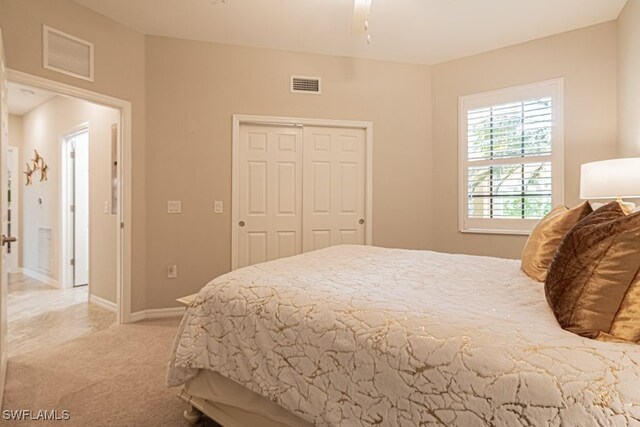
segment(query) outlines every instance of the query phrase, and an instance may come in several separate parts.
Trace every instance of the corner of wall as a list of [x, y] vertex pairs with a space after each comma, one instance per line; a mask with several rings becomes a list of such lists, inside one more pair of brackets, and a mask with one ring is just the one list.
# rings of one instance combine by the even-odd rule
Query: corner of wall
[[617, 91], [618, 101], [617, 105], [618, 113], [618, 155], [623, 157], [640, 156], [640, 78], [640, 27], [640, 0], [628, 0], [618, 19], [618, 70]]

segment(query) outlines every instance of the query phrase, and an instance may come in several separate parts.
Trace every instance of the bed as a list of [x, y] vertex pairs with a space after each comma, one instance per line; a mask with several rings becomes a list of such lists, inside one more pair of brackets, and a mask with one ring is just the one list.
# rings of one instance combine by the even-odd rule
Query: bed
[[521, 425], [640, 425], [640, 345], [593, 341], [561, 330], [545, 300], [543, 285], [527, 277], [513, 260], [422, 251], [346, 245], [333, 247], [243, 268], [216, 278], [202, 289], [183, 317], [174, 345], [167, 376], [169, 386], [185, 385], [181, 397], [225, 426], [254, 424], [259, 419], [261, 425], [323, 425], [327, 426], [492, 425], [516, 426]]

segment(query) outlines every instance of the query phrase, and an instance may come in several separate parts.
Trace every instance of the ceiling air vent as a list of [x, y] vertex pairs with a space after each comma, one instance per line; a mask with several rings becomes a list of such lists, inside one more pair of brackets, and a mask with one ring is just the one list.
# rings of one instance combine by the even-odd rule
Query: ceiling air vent
[[291, 93], [319, 94], [321, 94], [321, 79], [317, 77], [295, 76], [291, 76], [290, 85], [290, 89]]
[[50, 27], [43, 25], [43, 67], [45, 68], [90, 81], [94, 81], [94, 77], [93, 72], [94, 68], [93, 64], [94, 48], [93, 44]]

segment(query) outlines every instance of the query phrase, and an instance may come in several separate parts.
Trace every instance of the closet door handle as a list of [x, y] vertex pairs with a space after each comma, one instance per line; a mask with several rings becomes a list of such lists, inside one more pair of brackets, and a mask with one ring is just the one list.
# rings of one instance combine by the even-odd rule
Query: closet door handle
[[244, 221], [240, 221], [239, 224], [240, 227], [244, 227], [245, 226], [245, 222]]
[[360, 226], [361, 225], [365, 223], [365, 220], [364, 219], [360, 219], [359, 222]]

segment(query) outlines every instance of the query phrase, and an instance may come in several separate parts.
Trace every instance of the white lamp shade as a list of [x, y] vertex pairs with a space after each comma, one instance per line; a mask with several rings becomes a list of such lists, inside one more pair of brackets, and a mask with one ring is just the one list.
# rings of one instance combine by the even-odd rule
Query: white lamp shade
[[640, 158], [623, 158], [582, 164], [581, 169], [580, 194], [580, 199], [600, 199], [623, 198], [636, 198], [640, 197]]

